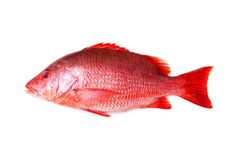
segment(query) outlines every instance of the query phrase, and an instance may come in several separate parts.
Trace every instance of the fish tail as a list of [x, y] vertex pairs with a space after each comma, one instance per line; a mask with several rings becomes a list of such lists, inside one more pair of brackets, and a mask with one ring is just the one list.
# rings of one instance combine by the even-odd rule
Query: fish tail
[[184, 90], [181, 90], [180, 94], [177, 95], [197, 105], [207, 108], [212, 108], [212, 104], [208, 96], [207, 87], [207, 83], [210, 72], [211, 71], [213, 67], [211, 66], [207, 66], [209, 67], [204, 67], [178, 76], [182, 83], [183, 81], [182, 88]]

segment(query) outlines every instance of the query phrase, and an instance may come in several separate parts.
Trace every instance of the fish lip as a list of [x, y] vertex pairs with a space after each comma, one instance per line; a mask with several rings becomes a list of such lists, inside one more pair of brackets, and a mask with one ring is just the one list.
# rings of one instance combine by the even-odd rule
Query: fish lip
[[37, 90], [31, 87], [27, 84], [26, 86], [26, 90], [25, 91], [30, 94], [37, 96], [39, 96], [39, 94]]

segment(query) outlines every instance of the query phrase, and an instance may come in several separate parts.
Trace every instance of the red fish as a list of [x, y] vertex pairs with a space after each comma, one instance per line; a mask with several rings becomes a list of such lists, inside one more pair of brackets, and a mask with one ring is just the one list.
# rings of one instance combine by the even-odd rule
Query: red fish
[[104, 43], [100, 43], [95, 45], [74, 53], [69, 54], [57, 60], [26, 84], [29, 93], [50, 101], [63, 105], [95, 113], [104, 116], [110, 116], [108, 112], [120, 112], [138, 108], [153, 108], [170, 109], [171, 106], [167, 99], [167, 96], [175, 95], [185, 99], [197, 105], [207, 108], [213, 108], [207, 92], [207, 84], [208, 76], [213, 67], [210, 66], [201, 68], [175, 77], [169, 76], [170, 70], [169, 66], [161, 59], [156, 57], [145, 55], [135, 53], [114, 44]]

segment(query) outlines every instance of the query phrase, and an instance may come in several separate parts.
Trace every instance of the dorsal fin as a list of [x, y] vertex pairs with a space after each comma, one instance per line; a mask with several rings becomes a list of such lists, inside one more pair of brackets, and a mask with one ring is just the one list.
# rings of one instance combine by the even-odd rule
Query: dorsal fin
[[102, 49], [105, 48], [106, 49], [119, 50], [123, 52], [131, 52], [123, 47], [121, 47], [115, 44], [107, 43], [98, 43], [98, 44], [85, 48], [87, 49], [94, 48], [98, 48]]
[[159, 73], [167, 75], [170, 74], [171, 71], [168, 64], [162, 59], [155, 57], [146, 55], [142, 55], [144, 58], [145, 59], [155, 65]]
[[98, 44], [88, 47], [85, 49], [96, 48], [105, 49], [118, 50], [122, 52], [128, 52], [136, 54], [141, 56], [145, 58], [144, 59], [148, 61], [154, 65], [155, 65], [157, 69], [160, 74], [168, 75], [170, 73], [170, 69], [168, 64], [163, 60], [159, 58], [151, 56], [138, 54], [138, 53], [131, 52], [125, 48], [123, 47], [121, 47], [115, 44], [107, 43], [98, 43]]

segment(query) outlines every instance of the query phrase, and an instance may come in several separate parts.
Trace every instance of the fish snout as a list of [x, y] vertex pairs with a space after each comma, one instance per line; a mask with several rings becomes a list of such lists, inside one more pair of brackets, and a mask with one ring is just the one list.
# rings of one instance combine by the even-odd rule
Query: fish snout
[[31, 87], [30, 82], [29, 82], [24, 86], [28, 89], [32, 88]]
[[26, 92], [31, 94], [38, 95], [38, 94], [37, 90], [33, 88], [32, 83], [32, 81], [30, 81], [25, 85], [26, 89]]

